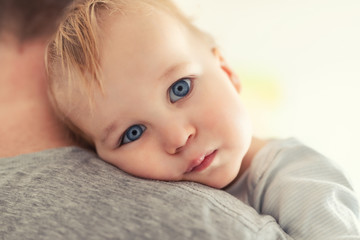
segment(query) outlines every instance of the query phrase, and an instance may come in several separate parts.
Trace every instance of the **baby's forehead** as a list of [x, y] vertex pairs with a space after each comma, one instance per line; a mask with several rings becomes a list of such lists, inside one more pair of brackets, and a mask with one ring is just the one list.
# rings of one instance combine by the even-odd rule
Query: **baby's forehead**
[[100, 40], [106, 40], [106, 35], [109, 34], [109, 30], [113, 30], [112, 27], [116, 21], [121, 21], [124, 26], [129, 25], [130, 27], [134, 25], [132, 21], [143, 19], [146, 21], [155, 21], [159, 29], [166, 27], [181, 27], [192, 36], [199, 38], [210, 44], [214, 44], [212, 37], [208, 34], [203, 32], [198, 28], [174, 5], [170, 1], [154, 0], [149, 0], [135, 1], [131, 0], [129, 1], [124, 1], [125, 4], [114, 5], [114, 9], [108, 8], [99, 12], [98, 23], [100, 27], [98, 30], [100, 31], [99, 36]]
[[[155, 17], [159, 14], [165, 14], [172, 18], [177, 19], [176, 9], [169, 8], [166, 4], [167, 1], [158, 1], [162, 4], [157, 3], [158, 0], [152, 1], [145, 1], [143, 0], [139, 1], [130, 0], [126, 1], [120, 1], [121, 3], [113, 4], [106, 8], [102, 8], [98, 9], [96, 16], [96, 21], [100, 26], [100, 30], [107, 26], [113, 22], [116, 17], [118, 20], [120, 15], [125, 23], [129, 19], [133, 17], [137, 17], [141, 18], [145, 17], [149, 19]], [[131, 22], [128, 23], [131, 24]]]
[[[138, 48], [147, 47], [144, 51], [153, 49], [156, 53], [157, 48], [162, 49], [163, 45], [157, 45], [146, 44], [155, 38], [159, 39], [167, 37], [171, 37], [175, 36], [174, 29], [181, 29], [181, 34], [175, 35], [179, 38], [184, 38], [190, 36], [190, 32], [185, 23], [176, 17], [178, 15], [171, 14], [171, 10], [166, 10], [154, 5], [136, 4], [137, 1], [124, 1], [127, 2], [133, 2], [121, 10], [115, 11], [114, 9], [100, 10], [99, 20], [100, 31], [98, 34], [98, 40], [100, 58], [101, 72], [110, 72], [106, 69], [115, 65], [116, 68], [120, 67], [124, 69], [134, 67], [140, 72], [144, 69], [139, 67], [140, 63], [131, 60], [133, 54]], [[76, 106], [85, 106], [92, 102], [91, 97], [95, 94], [102, 91], [102, 85], [107, 85], [108, 77], [103, 75], [99, 77], [100, 86], [92, 87], [87, 86], [92, 76], [90, 75], [89, 79], [85, 81], [77, 81], [77, 86], [71, 86], [73, 92], [71, 95], [77, 98], [76, 103], [80, 100], [81, 104], [76, 104]], [[135, 41], [141, 41], [145, 43], [141, 46], [134, 44], [134, 36], [138, 36]], [[83, 73], [76, 72], [86, 79], [88, 78], [86, 69]], [[118, 57], [119, 53], [125, 56], [124, 61], [120, 62]], [[79, 89], [87, 94], [75, 92]], [[115, 51], [114, 47], [122, 48], [118, 51]], [[121, 81], [121, 78], [116, 78], [116, 81]], [[150, 28], [152, 28], [150, 32], [145, 31]], [[119, 39], [125, 41], [120, 44]], [[101, 16], [105, 16], [101, 21]], [[71, 101], [69, 105], [74, 105]], [[116, 36], [119, 38], [112, 38]], [[143, 64], [146, 66], [146, 62]], [[157, 34], [152, 33], [157, 32]]]
[[[134, 74], [139, 75], [139, 71], [149, 75], [154, 71], [166, 65], [171, 61], [174, 61], [181, 56], [187, 54], [194, 44], [190, 37], [189, 32], [183, 25], [167, 14], [160, 12], [154, 12], [153, 14], [141, 16], [134, 15], [128, 16], [113, 16], [111, 25], [107, 26], [105, 30], [107, 33], [102, 41], [101, 52], [101, 62], [102, 72], [105, 76], [104, 79], [113, 79], [113, 81], [118, 81], [119, 77], [114, 77], [114, 72], [123, 72], [119, 74], [129, 77], [134, 77]], [[148, 66], [154, 66], [151, 68]]]

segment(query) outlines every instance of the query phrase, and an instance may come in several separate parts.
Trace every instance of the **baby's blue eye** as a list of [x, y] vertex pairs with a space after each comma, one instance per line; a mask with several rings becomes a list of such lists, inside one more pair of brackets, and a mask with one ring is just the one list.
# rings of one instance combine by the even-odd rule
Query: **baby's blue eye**
[[169, 90], [169, 97], [171, 102], [173, 103], [181, 99], [187, 95], [190, 91], [191, 87], [191, 80], [187, 78], [184, 78], [179, 80], [172, 85]]
[[147, 128], [143, 125], [134, 125], [130, 127], [126, 130], [126, 131], [121, 141], [120, 145], [126, 144], [137, 140], [141, 137], [143, 133], [146, 129]]

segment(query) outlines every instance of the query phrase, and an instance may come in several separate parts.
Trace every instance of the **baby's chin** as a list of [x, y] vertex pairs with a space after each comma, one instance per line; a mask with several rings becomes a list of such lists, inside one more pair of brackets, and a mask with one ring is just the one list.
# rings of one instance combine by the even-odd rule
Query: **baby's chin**
[[231, 185], [237, 178], [238, 177], [232, 177], [234, 178], [229, 178], [229, 180], [228, 181], [224, 181], [220, 183], [216, 184], [213, 186], [211, 186], [218, 189], [222, 189], [226, 188], [226, 187]]
[[238, 176], [238, 174], [233, 174], [235, 175], [227, 174], [229, 175], [225, 176], [219, 180], [217, 181], [214, 180], [212, 181], [198, 182], [200, 183], [208, 186], [214, 188], [218, 189], [222, 189], [226, 188], [226, 187], [231, 185], [233, 182], [237, 180]]

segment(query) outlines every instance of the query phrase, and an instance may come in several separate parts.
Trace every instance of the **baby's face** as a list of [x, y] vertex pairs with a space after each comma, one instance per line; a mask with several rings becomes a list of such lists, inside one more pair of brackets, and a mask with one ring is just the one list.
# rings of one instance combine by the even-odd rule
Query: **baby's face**
[[95, 94], [94, 115], [89, 115], [85, 109], [79, 112], [81, 117], [75, 122], [93, 138], [98, 154], [106, 161], [135, 176], [153, 179], [175, 181], [185, 180], [198, 182], [214, 187], [221, 188], [228, 184], [237, 176], [243, 158], [249, 147], [251, 139], [251, 128], [249, 119], [240, 100], [235, 79], [231, 71], [216, 54], [214, 54], [209, 46], [187, 31], [183, 25], [168, 15], [159, 11], [145, 15], [112, 16], [106, 28], [102, 47], [102, 61], [105, 95]]

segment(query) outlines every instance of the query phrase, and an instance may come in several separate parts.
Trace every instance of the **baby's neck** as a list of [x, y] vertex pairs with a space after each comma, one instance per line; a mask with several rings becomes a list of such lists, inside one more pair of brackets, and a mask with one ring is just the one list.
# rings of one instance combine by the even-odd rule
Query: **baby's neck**
[[223, 188], [225, 189], [229, 187], [237, 181], [251, 165], [252, 162], [255, 156], [261, 148], [262, 148], [269, 142], [266, 140], [264, 140], [253, 137], [251, 142], [250, 147], [242, 162], [240, 170], [238, 174], [234, 180], [226, 186]]
[[253, 137], [251, 142], [250, 147], [242, 162], [241, 169], [240, 169], [238, 177], [239, 177], [250, 167], [253, 160], [253, 159], [260, 149], [261, 149], [266, 145], [268, 141], [267, 140], [263, 140], [255, 137]]

